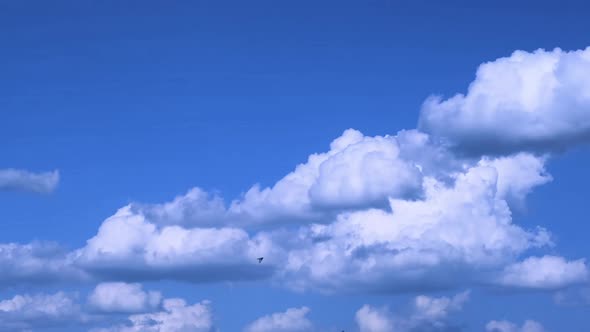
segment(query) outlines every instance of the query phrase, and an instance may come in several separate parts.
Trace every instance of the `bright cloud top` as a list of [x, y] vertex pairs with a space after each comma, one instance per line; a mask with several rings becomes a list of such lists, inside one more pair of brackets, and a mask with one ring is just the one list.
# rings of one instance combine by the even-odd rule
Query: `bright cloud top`
[[434, 96], [424, 103], [419, 120], [419, 128], [424, 131], [449, 142], [456, 147], [473, 153], [488, 152], [512, 152], [525, 150], [548, 151], [590, 141], [590, 79], [587, 74], [590, 70], [590, 48], [574, 51], [564, 51], [557, 48], [551, 51], [539, 50], [532, 52], [516, 51], [510, 56], [482, 64], [478, 69], [475, 80], [471, 83], [466, 94], [458, 94], [446, 100]]
[[301, 164], [271, 187], [265, 188], [255, 185], [240, 198], [233, 200], [227, 208], [221, 198], [207, 193], [198, 188], [193, 189], [169, 203], [151, 206], [134, 205], [133, 208], [145, 215], [155, 222], [165, 224], [204, 225], [217, 225], [224, 223], [240, 225], [310, 221], [322, 221], [330, 210], [357, 208], [386, 204], [389, 197], [399, 198], [416, 196], [421, 189], [422, 177], [419, 167], [410, 159], [402, 157], [404, 150], [413, 148], [414, 141], [408, 140], [403, 147], [399, 137], [387, 136], [368, 137], [356, 130], [349, 129], [331, 143], [329, 152], [310, 155], [306, 163]]

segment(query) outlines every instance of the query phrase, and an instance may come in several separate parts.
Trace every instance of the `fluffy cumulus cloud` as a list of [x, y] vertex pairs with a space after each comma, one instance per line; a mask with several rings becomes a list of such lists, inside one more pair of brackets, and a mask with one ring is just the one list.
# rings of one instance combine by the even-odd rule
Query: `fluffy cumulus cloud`
[[331, 289], [366, 288], [380, 291], [454, 286], [471, 282], [473, 278], [483, 278], [485, 273], [478, 273], [503, 267], [530, 248], [540, 247], [552, 244], [549, 235], [544, 229], [525, 230], [512, 222], [510, 209], [498, 188], [499, 173], [495, 168], [487, 166], [475, 166], [458, 175], [453, 185], [447, 185], [433, 178], [426, 179], [424, 187], [425, 195], [424, 200], [407, 200], [391, 199], [391, 211], [376, 209], [364, 210], [340, 215], [335, 223], [324, 225], [314, 225], [301, 232], [290, 251], [284, 273], [285, 280], [295, 287], [314, 287]]
[[356, 312], [355, 319], [358, 326], [361, 332], [387, 332], [395, 330], [393, 326], [394, 324], [393, 319], [389, 317], [391, 315], [384, 309], [374, 308], [368, 305], [364, 305], [363, 307]]
[[[184, 299], [172, 298], [161, 300], [160, 292], [144, 292], [139, 284], [106, 283], [99, 284], [89, 296], [88, 306], [81, 304], [77, 294], [68, 294], [60, 291], [54, 294], [16, 295], [10, 299], [0, 300], [0, 331], [11, 332], [53, 330], [60, 330], [68, 328], [82, 328], [93, 331], [116, 332], [207, 332], [214, 331], [212, 309], [209, 301], [204, 301], [190, 305]], [[122, 313], [132, 314], [126, 317], [121, 316]]]
[[261, 265], [256, 263], [256, 258], [262, 256], [280, 258], [281, 252], [274, 249], [270, 238], [263, 234], [251, 237], [244, 230], [236, 228], [184, 228], [180, 226], [161, 226], [147, 220], [144, 215], [134, 213], [130, 207], [125, 207], [103, 222], [96, 236], [88, 240], [86, 246], [72, 253], [71, 258], [75, 265], [100, 278], [112, 279], [139, 280], [168, 278], [178, 280], [201, 281], [244, 280], [269, 277], [274, 269], [273, 260], [269, 259], [267, 264]]
[[249, 324], [244, 330], [244, 332], [299, 332], [312, 331], [313, 325], [306, 316], [309, 313], [310, 309], [306, 307], [302, 307], [300, 308], [292, 308], [288, 309], [284, 312], [274, 313], [260, 318]]
[[[452, 314], [461, 310], [469, 298], [469, 290], [450, 297], [431, 297], [423, 295], [415, 297], [409, 305], [398, 313], [392, 313], [388, 308], [378, 308], [367, 305], [362, 306], [356, 313], [354, 317], [360, 332], [389, 332], [448, 331], [455, 331], [457, 327], [449, 322], [449, 318]], [[283, 312], [276, 313], [259, 318], [244, 328], [244, 332], [264, 332], [268, 331], [285, 332], [300, 332], [321, 330], [312, 323], [306, 316], [311, 310], [306, 307], [288, 309]]]
[[70, 280], [84, 280], [88, 276], [80, 270], [72, 266], [67, 253], [64, 249], [53, 243], [34, 243], [28, 244], [6, 243], [0, 243], [0, 281], [0, 288], [18, 284], [45, 284], [49, 282], [56, 282]]
[[422, 177], [421, 168], [410, 157], [418, 155], [417, 150], [430, 148], [424, 138], [411, 137], [419, 134], [409, 131], [399, 136], [366, 136], [354, 129], [348, 129], [331, 143], [329, 152], [310, 154], [306, 163], [301, 164], [271, 187], [262, 188], [257, 184], [244, 193], [242, 197], [234, 200], [227, 206], [221, 197], [206, 192], [199, 188], [195, 188], [165, 204], [150, 205], [132, 204], [133, 210], [144, 215], [155, 223], [167, 225], [206, 226], [229, 224], [240, 226], [253, 224], [280, 223], [308, 221], [325, 221], [329, 215], [341, 210], [386, 205], [389, 197], [403, 198], [418, 196], [422, 186]]
[[527, 150], [548, 151], [567, 147], [575, 144], [588, 142], [590, 138], [590, 78], [584, 74], [590, 71], [590, 47], [583, 50], [567, 51], [556, 49], [551, 51], [539, 50], [532, 52], [516, 51], [510, 56], [482, 64], [478, 69], [475, 80], [470, 84], [466, 94], [458, 94], [446, 100], [439, 97], [431, 97], [424, 103], [419, 120], [419, 129], [431, 134], [462, 150], [472, 153], [488, 153], [511, 152]]
[[[308, 193], [314, 205], [332, 207], [342, 207], [369, 206], [373, 204], [387, 203], [387, 197], [411, 197], [414, 192], [420, 190], [422, 176], [418, 167], [411, 162], [400, 157], [400, 147], [396, 138], [388, 136], [382, 137], [364, 137], [360, 132], [348, 130], [341, 137], [332, 143], [329, 157], [318, 168], [318, 175]], [[339, 142], [349, 135], [356, 135], [351, 144]]]
[[511, 287], [533, 288], [544, 289], [559, 289], [571, 285], [581, 284], [588, 281], [590, 275], [584, 259], [581, 259], [572, 261], [568, 261], [562, 257], [546, 255], [542, 257], [530, 257], [521, 262], [516, 263], [506, 266], [500, 277], [500, 284]]
[[154, 291], [144, 291], [141, 285], [136, 283], [131, 284], [120, 282], [112, 282], [98, 284], [89, 297], [88, 304], [96, 310], [103, 312], [112, 312], [131, 313], [151, 311], [159, 306], [162, 299], [161, 293]]
[[546, 331], [543, 326], [539, 323], [535, 321], [531, 320], [526, 320], [521, 327], [511, 322], [507, 321], [490, 321], [486, 326], [486, 332], [544, 332]]
[[191, 305], [187, 304], [183, 299], [173, 298], [163, 300], [163, 310], [155, 312], [142, 314], [133, 315], [128, 317], [128, 323], [107, 328], [94, 329], [93, 332], [193, 332], [210, 332], [214, 331], [213, 316], [209, 301], [205, 301]]
[[49, 193], [55, 190], [59, 182], [59, 172], [57, 171], [36, 173], [24, 170], [16, 169], [0, 169], [0, 191], [4, 190], [7, 191], [24, 191], [38, 193]]
[[262, 189], [258, 186], [252, 187], [241, 199], [233, 201], [229, 209], [230, 213], [258, 222], [280, 218], [293, 219], [318, 219], [325, 210], [355, 208], [384, 204], [389, 197], [407, 197], [415, 195], [421, 188], [421, 174], [418, 167], [410, 160], [405, 160], [401, 155], [401, 149], [398, 139], [394, 136], [384, 136], [368, 137], [356, 130], [349, 129], [332, 142], [328, 152], [310, 155], [306, 163], [298, 165], [295, 170], [277, 182], [274, 186]]
[[426, 320], [435, 322], [446, 318], [451, 312], [461, 310], [463, 306], [469, 299], [470, 291], [465, 291], [450, 298], [448, 297], [442, 297], [436, 298], [423, 295], [415, 297], [413, 305], [415, 313], [414, 317], [419, 320]]
[[81, 312], [80, 307], [76, 302], [75, 297], [62, 292], [52, 294], [22, 295], [17, 295], [10, 299], [0, 301], [0, 331], [18, 331], [35, 330], [54, 327], [64, 327], [83, 322], [85, 318]]
[[533, 188], [546, 183], [552, 181], [552, 176], [548, 174], [545, 168], [547, 157], [538, 157], [528, 153], [520, 153], [507, 157], [492, 158], [484, 157], [479, 161], [479, 165], [494, 167], [498, 173], [497, 188], [499, 197], [501, 197], [514, 207], [523, 208], [525, 204], [525, 198], [531, 192]]
[[384, 308], [375, 308], [368, 305], [365, 305], [356, 312], [355, 319], [357, 324], [361, 332], [389, 332], [394, 331], [398, 332], [425, 331], [447, 331], [455, 327], [448, 322], [448, 318], [451, 313], [461, 310], [464, 304], [469, 298], [469, 292], [464, 292], [451, 297], [442, 297], [436, 298], [422, 295], [415, 298], [407, 315], [397, 315], [390, 313], [388, 309]]
[[186, 194], [178, 196], [171, 201], [161, 204], [132, 204], [130, 207], [135, 213], [143, 215], [154, 223], [161, 225], [207, 226], [218, 226], [227, 223], [228, 217], [224, 201], [220, 196], [209, 193], [199, 188], [192, 188]]
[[[252, 191], [226, 209], [221, 198], [198, 189], [194, 189], [168, 203], [153, 205], [132, 204], [121, 209], [104, 221], [96, 235], [87, 241], [87, 245], [71, 254], [70, 258], [74, 265], [99, 278], [106, 279], [140, 280], [166, 278], [194, 281], [245, 280], [271, 277], [272, 273], [285, 268], [276, 264], [284, 261], [292, 247], [283, 244], [273, 231], [249, 233], [237, 225], [242, 222], [259, 218], [263, 224], [278, 211], [292, 220], [303, 216], [322, 215], [321, 223], [330, 223], [340, 211], [347, 211], [354, 206], [386, 206], [389, 198], [415, 196], [422, 188], [423, 171], [434, 169], [433, 165], [440, 157], [441, 151], [431, 147], [426, 136], [415, 132], [406, 132], [394, 137], [387, 136], [367, 137], [354, 130], [346, 130], [342, 136], [333, 141], [329, 152], [310, 156], [308, 163], [298, 166], [295, 171], [279, 181], [273, 188], [263, 190], [265, 199], [252, 198]], [[254, 264], [259, 256], [266, 257], [264, 265]], [[411, 156], [422, 156], [418, 163], [411, 162]], [[431, 151], [431, 158], [417, 150]], [[292, 203], [303, 199], [304, 204]], [[346, 187], [333, 189], [341, 185]]]

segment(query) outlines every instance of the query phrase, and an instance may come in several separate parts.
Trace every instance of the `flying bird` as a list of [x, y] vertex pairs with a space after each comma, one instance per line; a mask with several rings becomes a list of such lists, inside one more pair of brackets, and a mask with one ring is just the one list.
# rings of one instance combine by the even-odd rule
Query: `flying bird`
[[263, 257], [259, 257], [258, 259], [257, 257], [258, 263], [261, 263], [263, 259]]

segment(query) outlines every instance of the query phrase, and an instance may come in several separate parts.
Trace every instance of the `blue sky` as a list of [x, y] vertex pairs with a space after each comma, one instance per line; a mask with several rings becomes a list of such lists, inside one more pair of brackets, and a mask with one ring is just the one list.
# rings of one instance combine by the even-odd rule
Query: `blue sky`
[[[0, 300], [0, 331], [34, 330], [81, 331], [102, 328], [112, 331], [185, 331], [166, 320], [150, 327], [130, 324], [129, 316], [138, 315], [157, 321], [175, 313], [190, 331], [393, 331], [586, 331], [590, 296], [586, 212], [589, 119], [588, 74], [587, 6], [580, 1], [552, 2], [382, 1], [352, 2], [203, 1], [199, 2], [121, 1], [0, 2], [0, 143]], [[60, 302], [59, 316], [47, 315], [39, 306]], [[178, 312], [165, 304], [175, 297], [187, 302]], [[290, 327], [282, 329], [271, 320], [273, 313]], [[196, 311], [196, 323], [178, 313]], [[251, 264], [251, 257], [265, 255], [263, 264]], [[389, 205], [390, 198], [404, 202]], [[442, 99], [427, 102], [435, 94]]]

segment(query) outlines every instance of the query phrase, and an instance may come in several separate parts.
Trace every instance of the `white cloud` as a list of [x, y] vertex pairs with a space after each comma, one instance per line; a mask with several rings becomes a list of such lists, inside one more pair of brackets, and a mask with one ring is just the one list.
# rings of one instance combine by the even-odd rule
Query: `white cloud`
[[[198, 282], [268, 279], [295, 289], [312, 289], [324, 291], [378, 291], [425, 290], [468, 286], [483, 282], [498, 282], [490, 279], [525, 256], [529, 249], [552, 245], [548, 232], [543, 229], [527, 230], [513, 223], [511, 207], [521, 206], [532, 189], [551, 180], [545, 169], [546, 158], [527, 153], [521, 153], [495, 158], [457, 158], [448, 149], [434, 143], [428, 135], [417, 130], [403, 131], [394, 136], [367, 137], [355, 130], [348, 130], [331, 143], [329, 152], [311, 155], [306, 163], [301, 165], [270, 188], [254, 188], [226, 208], [220, 197], [195, 188], [167, 203], [152, 205], [131, 204], [120, 209], [102, 223], [96, 235], [88, 240], [85, 246], [67, 254], [49, 255], [47, 250], [35, 250], [34, 246], [0, 245], [0, 265], [7, 273], [0, 275], [0, 285], [36, 278], [61, 280], [87, 277], [80, 270], [100, 281], [135, 281], [167, 279]], [[501, 284], [514, 286], [510, 276], [503, 276]], [[250, 224], [266, 224], [267, 229], [246, 228]], [[272, 223], [278, 215], [287, 222]], [[563, 279], [560, 285], [567, 285], [575, 279]], [[258, 264], [256, 258], [265, 257], [264, 264]], [[288, 224], [289, 220], [299, 220], [299, 225]]]
[[543, 326], [539, 323], [535, 321], [530, 320], [526, 320], [520, 327], [513, 323], [508, 321], [490, 321], [486, 326], [486, 331], [489, 332], [544, 332], [546, 331]]
[[543, 230], [527, 231], [512, 223], [510, 210], [497, 189], [498, 174], [494, 168], [487, 166], [476, 166], [457, 176], [455, 183], [449, 186], [431, 178], [425, 180], [425, 200], [391, 200], [391, 212], [373, 209], [340, 215], [336, 222], [326, 225], [312, 225], [291, 241], [298, 240], [290, 251], [283, 277], [285, 282], [296, 288], [317, 288], [327, 290], [362, 289], [385, 290], [419, 289], [454, 286], [469, 283], [475, 278], [482, 278], [479, 272], [501, 268], [529, 249], [551, 244], [548, 233]]
[[394, 322], [390, 315], [386, 310], [374, 308], [368, 305], [364, 305], [363, 307], [356, 312], [355, 319], [358, 326], [359, 326], [360, 332], [389, 332], [394, 331]]
[[[547, 152], [590, 140], [590, 79], [580, 74], [590, 70], [590, 48], [581, 51], [519, 52], [481, 66], [466, 95], [457, 95], [447, 100], [432, 98], [426, 101], [421, 112], [419, 130], [400, 131], [397, 135], [370, 137], [350, 128], [333, 141], [328, 151], [310, 155], [306, 161], [270, 187], [252, 186], [243, 196], [226, 204], [222, 198], [196, 187], [164, 204], [130, 204], [103, 222], [95, 236], [88, 240], [85, 246], [68, 254], [53, 245], [0, 243], [0, 287], [22, 283], [91, 279], [124, 281], [169, 279], [196, 282], [271, 279], [291, 288], [341, 292], [350, 291], [406, 291], [464, 287], [484, 282], [509, 287], [550, 290], [587, 282], [590, 274], [584, 260], [569, 261], [559, 256], [526, 257], [530, 249], [553, 245], [546, 229], [524, 229], [512, 221], [513, 207], [522, 207], [527, 195], [536, 187], [552, 180], [544, 168], [547, 157], [532, 152]], [[109, 331], [207, 331], [212, 329], [212, 317], [208, 301], [189, 306], [181, 299], [162, 300], [159, 292], [147, 292], [138, 284], [111, 282], [98, 285], [87, 301], [95, 310], [107, 313], [143, 313], [129, 316], [129, 324], [112, 327]], [[391, 315], [387, 310], [364, 306], [355, 315], [361, 331], [410, 331], [419, 327], [446, 328], [449, 312], [460, 310], [468, 295], [464, 293], [451, 298], [416, 297], [408, 316]], [[0, 302], [0, 320], [18, 328], [27, 328], [31, 316], [48, 325], [80, 310], [60, 292], [56, 295], [22, 296]], [[21, 170], [0, 169], [0, 190], [21, 190], [45, 193], [53, 191], [59, 182], [59, 172], [33, 173]], [[306, 330], [311, 327], [306, 306], [262, 317], [246, 328], [250, 331]], [[486, 328], [490, 331], [542, 332], [539, 324], [529, 320], [521, 327], [506, 321], [491, 321]], [[255, 233], [250, 225], [270, 227]], [[265, 256], [264, 264], [257, 264], [256, 257]]]
[[478, 163], [481, 165], [494, 167], [498, 173], [497, 189], [499, 197], [503, 198], [513, 206], [523, 208], [525, 199], [534, 187], [545, 184], [553, 179], [546, 171], [545, 168], [546, 157], [537, 157], [531, 154], [525, 153], [520, 153], [507, 157], [502, 157], [493, 159], [485, 157]]
[[583, 74], [590, 71], [590, 47], [586, 49], [568, 52], [556, 48], [552, 51], [538, 50], [534, 52], [515, 51], [511, 56], [482, 64], [478, 69], [475, 80], [470, 84], [466, 95], [458, 94], [444, 101], [439, 97], [430, 97], [423, 105], [419, 121], [419, 129], [438, 137], [463, 150], [473, 153], [513, 152], [527, 150], [547, 151], [569, 146], [578, 143], [587, 142], [590, 138], [590, 77]]
[[452, 182], [453, 176], [465, 170], [466, 167], [472, 166], [477, 160], [477, 158], [469, 158], [455, 155], [452, 151], [434, 141], [431, 136], [418, 130], [415, 129], [411, 130], [403, 130], [397, 133], [396, 138], [400, 148], [400, 157], [413, 163], [420, 169], [424, 176], [432, 177], [447, 182]]
[[[507, 157], [457, 160], [447, 156], [449, 151], [433, 147], [425, 134], [414, 131], [400, 133], [397, 137], [401, 143], [388, 142], [392, 137], [367, 138], [354, 131], [348, 131], [332, 143], [331, 157], [323, 157], [328, 162], [343, 152], [356, 157], [355, 151], [372, 151], [372, 145], [386, 145], [402, 159], [418, 158], [413, 164], [421, 173], [421, 196], [417, 198], [389, 198], [389, 209], [365, 208], [339, 212], [330, 220], [326, 214], [322, 223], [279, 229], [264, 230], [250, 233], [236, 226], [227, 226], [229, 211], [222, 212], [222, 201], [197, 189], [166, 204], [148, 206], [131, 205], [122, 208], [103, 222], [95, 236], [88, 240], [85, 246], [68, 254], [35, 249], [32, 245], [0, 245], [0, 265], [5, 267], [0, 283], [11, 284], [28, 280], [67, 280], [92, 276], [95, 280], [128, 282], [165, 279], [198, 282], [270, 279], [293, 289], [313, 289], [323, 291], [380, 291], [423, 290], [469, 286], [477, 282], [498, 282], [488, 278], [518, 260], [530, 249], [551, 245], [549, 234], [543, 229], [525, 230], [512, 222], [509, 200], [522, 202], [531, 189], [550, 180], [544, 169], [544, 158], [522, 153]], [[199, 222], [219, 214], [225, 215], [216, 226]], [[503, 277], [501, 284], [513, 286], [510, 277]], [[265, 257], [264, 264], [258, 264], [256, 258]], [[574, 279], [564, 279], [562, 285], [568, 285]], [[439, 163], [445, 171], [441, 174], [436, 167]], [[305, 192], [313, 191], [314, 180]]]
[[[378, 137], [366, 137], [340, 151], [336, 148], [337, 144], [332, 144], [331, 156], [320, 165], [318, 176], [309, 190], [309, 195], [313, 205], [332, 207], [346, 207], [369, 206], [376, 203], [386, 203], [389, 197], [407, 197], [412, 196], [421, 189], [422, 175], [419, 169], [410, 162], [400, 159], [400, 148], [396, 138], [390, 136]], [[363, 135], [357, 132], [358, 136]]]
[[461, 293], [460, 293], [451, 298], [447, 297], [442, 297], [436, 298], [423, 295], [417, 296], [414, 300], [414, 319], [420, 320], [437, 321], [445, 318], [453, 311], [457, 311], [461, 310], [463, 306], [469, 299], [470, 291], [466, 291]]
[[218, 226], [228, 221], [226, 213], [226, 208], [222, 198], [207, 192], [199, 188], [193, 188], [185, 194], [178, 196], [170, 202], [159, 204], [150, 205], [144, 204], [133, 204], [131, 207], [136, 213], [145, 215], [148, 220], [160, 225], [174, 225], [197, 226]]
[[[130, 207], [125, 207], [103, 222], [96, 236], [88, 240], [86, 246], [76, 251], [72, 256], [75, 264], [102, 278], [129, 280], [142, 280], [168, 278], [179, 280], [204, 281], [241, 280], [265, 278], [270, 276], [274, 269], [274, 264], [280, 261], [280, 251], [274, 247], [270, 239], [263, 234], [251, 237], [244, 230], [236, 228], [185, 228], [178, 226], [160, 226], [150, 222], [143, 215], [134, 213]], [[262, 256], [270, 257], [263, 264], [258, 264], [256, 258]]]
[[136, 283], [132, 284], [120, 282], [111, 282], [109, 283], [102, 283], [96, 286], [93, 292], [89, 295], [88, 300], [89, 304], [95, 309], [104, 312], [122, 312], [129, 313], [150, 311], [158, 307], [160, 304], [162, 297], [160, 292], [151, 291], [147, 292], [143, 290], [141, 285]]
[[329, 152], [309, 155], [308, 162], [297, 166], [295, 170], [280, 180], [272, 187], [262, 189], [258, 186], [254, 186], [239, 200], [232, 202], [229, 212], [233, 215], [248, 219], [255, 223], [277, 218], [308, 219], [316, 217], [325, 209], [338, 209], [355, 208], [385, 203], [389, 197], [406, 197], [414, 195], [420, 190], [422, 176], [418, 168], [410, 161], [402, 159], [400, 155], [400, 146], [395, 136], [382, 136], [368, 137], [353, 129], [349, 129], [331, 143]]
[[299, 308], [292, 308], [288, 309], [284, 312], [274, 313], [270, 315], [259, 318], [247, 326], [244, 331], [247, 332], [301, 332], [310, 331], [313, 326], [306, 316], [310, 310], [306, 307]]
[[504, 286], [515, 287], [543, 289], [558, 289], [588, 281], [589, 276], [589, 272], [584, 260], [567, 261], [562, 257], [546, 255], [542, 257], [530, 257], [521, 262], [515, 263], [510, 265], [505, 268], [500, 277], [499, 283]]
[[[304, 226], [298, 230], [264, 231], [252, 236], [242, 229], [234, 227], [198, 227], [190, 228], [152, 220], [167, 215], [166, 219], [183, 219], [186, 214], [184, 210], [194, 200], [203, 203], [211, 199], [201, 191], [194, 191], [150, 212], [127, 206], [103, 222], [96, 236], [87, 241], [87, 245], [71, 255], [75, 264], [99, 278], [129, 280], [169, 279], [197, 281], [245, 280], [273, 277], [296, 289], [312, 288], [327, 291], [337, 291], [350, 288], [395, 291], [403, 289], [424, 289], [463, 286], [484, 279], [484, 272], [505, 267], [530, 248], [551, 244], [548, 233], [542, 229], [529, 232], [512, 223], [511, 212], [505, 200], [509, 197], [522, 201], [531, 188], [548, 181], [543, 165], [544, 160], [528, 154], [519, 154], [514, 156], [483, 160], [468, 167], [448, 166], [455, 171], [446, 179], [438, 180], [436, 175], [424, 177], [423, 185], [424, 199], [390, 199], [391, 211], [372, 209], [341, 213], [334, 222]], [[365, 138], [360, 133], [348, 132], [331, 145], [334, 151], [348, 144], [347, 150]], [[407, 146], [425, 146], [423, 133], [409, 132], [402, 135]], [[266, 257], [265, 264], [256, 264], [256, 257]], [[208, 213], [210, 205], [205, 204], [204, 213]], [[347, 144], [338, 142], [346, 137]], [[198, 214], [197, 210], [188, 214]]]
[[49, 295], [45, 294], [29, 295], [17, 295], [10, 299], [0, 301], [0, 319], [1, 325], [0, 330], [5, 331], [21, 331], [31, 329], [35, 330], [49, 327], [74, 325], [83, 321], [85, 316], [81, 314], [79, 305], [75, 303], [75, 298], [62, 292]]
[[[401, 131], [395, 136], [366, 136], [350, 128], [332, 142], [328, 152], [310, 155], [307, 162], [302, 164], [271, 187], [262, 188], [258, 185], [253, 186], [239, 199], [233, 200], [227, 209], [222, 197], [205, 192], [199, 188], [195, 188], [167, 203], [154, 205], [134, 204], [130, 207], [135, 213], [144, 215], [151, 222], [159, 225], [210, 226], [232, 225], [242, 227], [252, 224], [278, 223], [283, 225], [294, 221], [305, 222], [327, 222], [340, 212], [371, 207], [387, 207], [389, 198], [404, 199], [413, 199], [421, 196], [425, 176], [452, 183], [453, 177], [476, 163], [477, 159], [458, 158], [445, 148], [433, 143], [428, 135], [415, 130]], [[520, 205], [532, 187], [545, 183], [552, 178], [544, 171], [545, 158], [539, 158], [527, 153], [501, 159], [483, 159], [482, 164], [493, 164], [500, 174], [499, 188], [510, 202], [517, 201]]]
[[234, 200], [226, 207], [224, 200], [219, 196], [208, 193], [199, 188], [195, 188], [167, 203], [154, 205], [142, 204], [132, 204], [131, 209], [138, 214], [145, 215], [150, 221], [160, 225], [207, 226], [233, 225], [242, 227], [253, 224], [257, 225], [271, 223], [287, 224], [293, 222], [329, 220], [338, 211], [356, 208], [386, 205], [389, 197], [414, 197], [419, 194], [422, 184], [422, 174], [419, 166], [414, 163], [411, 157], [417, 157], [420, 161], [429, 162], [437, 161], [441, 152], [431, 146], [427, 138], [416, 136], [423, 135], [413, 131], [404, 132], [399, 136], [380, 136], [370, 137], [352, 129], [348, 129], [331, 143], [329, 152], [310, 155], [306, 163], [298, 165], [295, 169], [270, 187], [262, 188], [257, 184], [250, 188], [239, 198]]
[[[140, 284], [105, 283], [98, 285], [94, 291], [89, 295], [89, 306], [83, 306], [79, 304], [77, 294], [70, 295], [63, 292], [58, 292], [54, 294], [17, 295], [10, 299], [0, 300], [0, 331], [13, 332], [20, 332], [29, 330], [40, 331], [47, 329], [86, 328], [92, 331], [115, 332], [213, 332], [213, 315], [209, 301], [204, 301], [190, 305], [183, 299], [173, 298], [162, 300], [159, 292], [144, 292]], [[142, 312], [127, 316], [123, 323], [121, 313], [133, 313]], [[107, 328], [91, 328], [95, 327], [114, 324], [116, 322], [122, 322]]]
[[45, 284], [49, 282], [55, 282], [69, 280], [82, 280], [88, 277], [84, 273], [71, 265], [68, 259], [67, 254], [64, 250], [55, 244], [49, 243], [35, 243], [28, 244], [6, 243], [0, 243], [0, 280], [0, 287], [26, 283], [31, 284]]
[[0, 191], [4, 190], [9, 191], [25, 191], [39, 193], [49, 193], [55, 190], [59, 182], [59, 171], [35, 173], [24, 170], [16, 169], [0, 169]]
[[158, 312], [134, 315], [128, 317], [129, 323], [125, 325], [121, 325], [108, 328], [98, 329], [91, 330], [94, 332], [189, 332], [212, 332], [214, 328], [213, 321], [213, 316], [209, 301], [204, 301], [189, 306], [183, 299], [174, 298], [172, 299], [167, 299], [163, 301], [163, 310]]
[[357, 324], [361, 332], [389, 332], [393, 331], [398, 332], [423, 331], [447, 331], [452, 325], [447, 322], [449, 315], [453, 312], [461, 310], [464, 304], [469, 298], [469, 292], [462, 292], [451, 298], [447, 297], [442, 297], [436, 298], [423, 295], [416, 297], [407, 316], [391, 314], [387, 308], [376, 308], [366, 305], [357, 311], [355, 318]]

